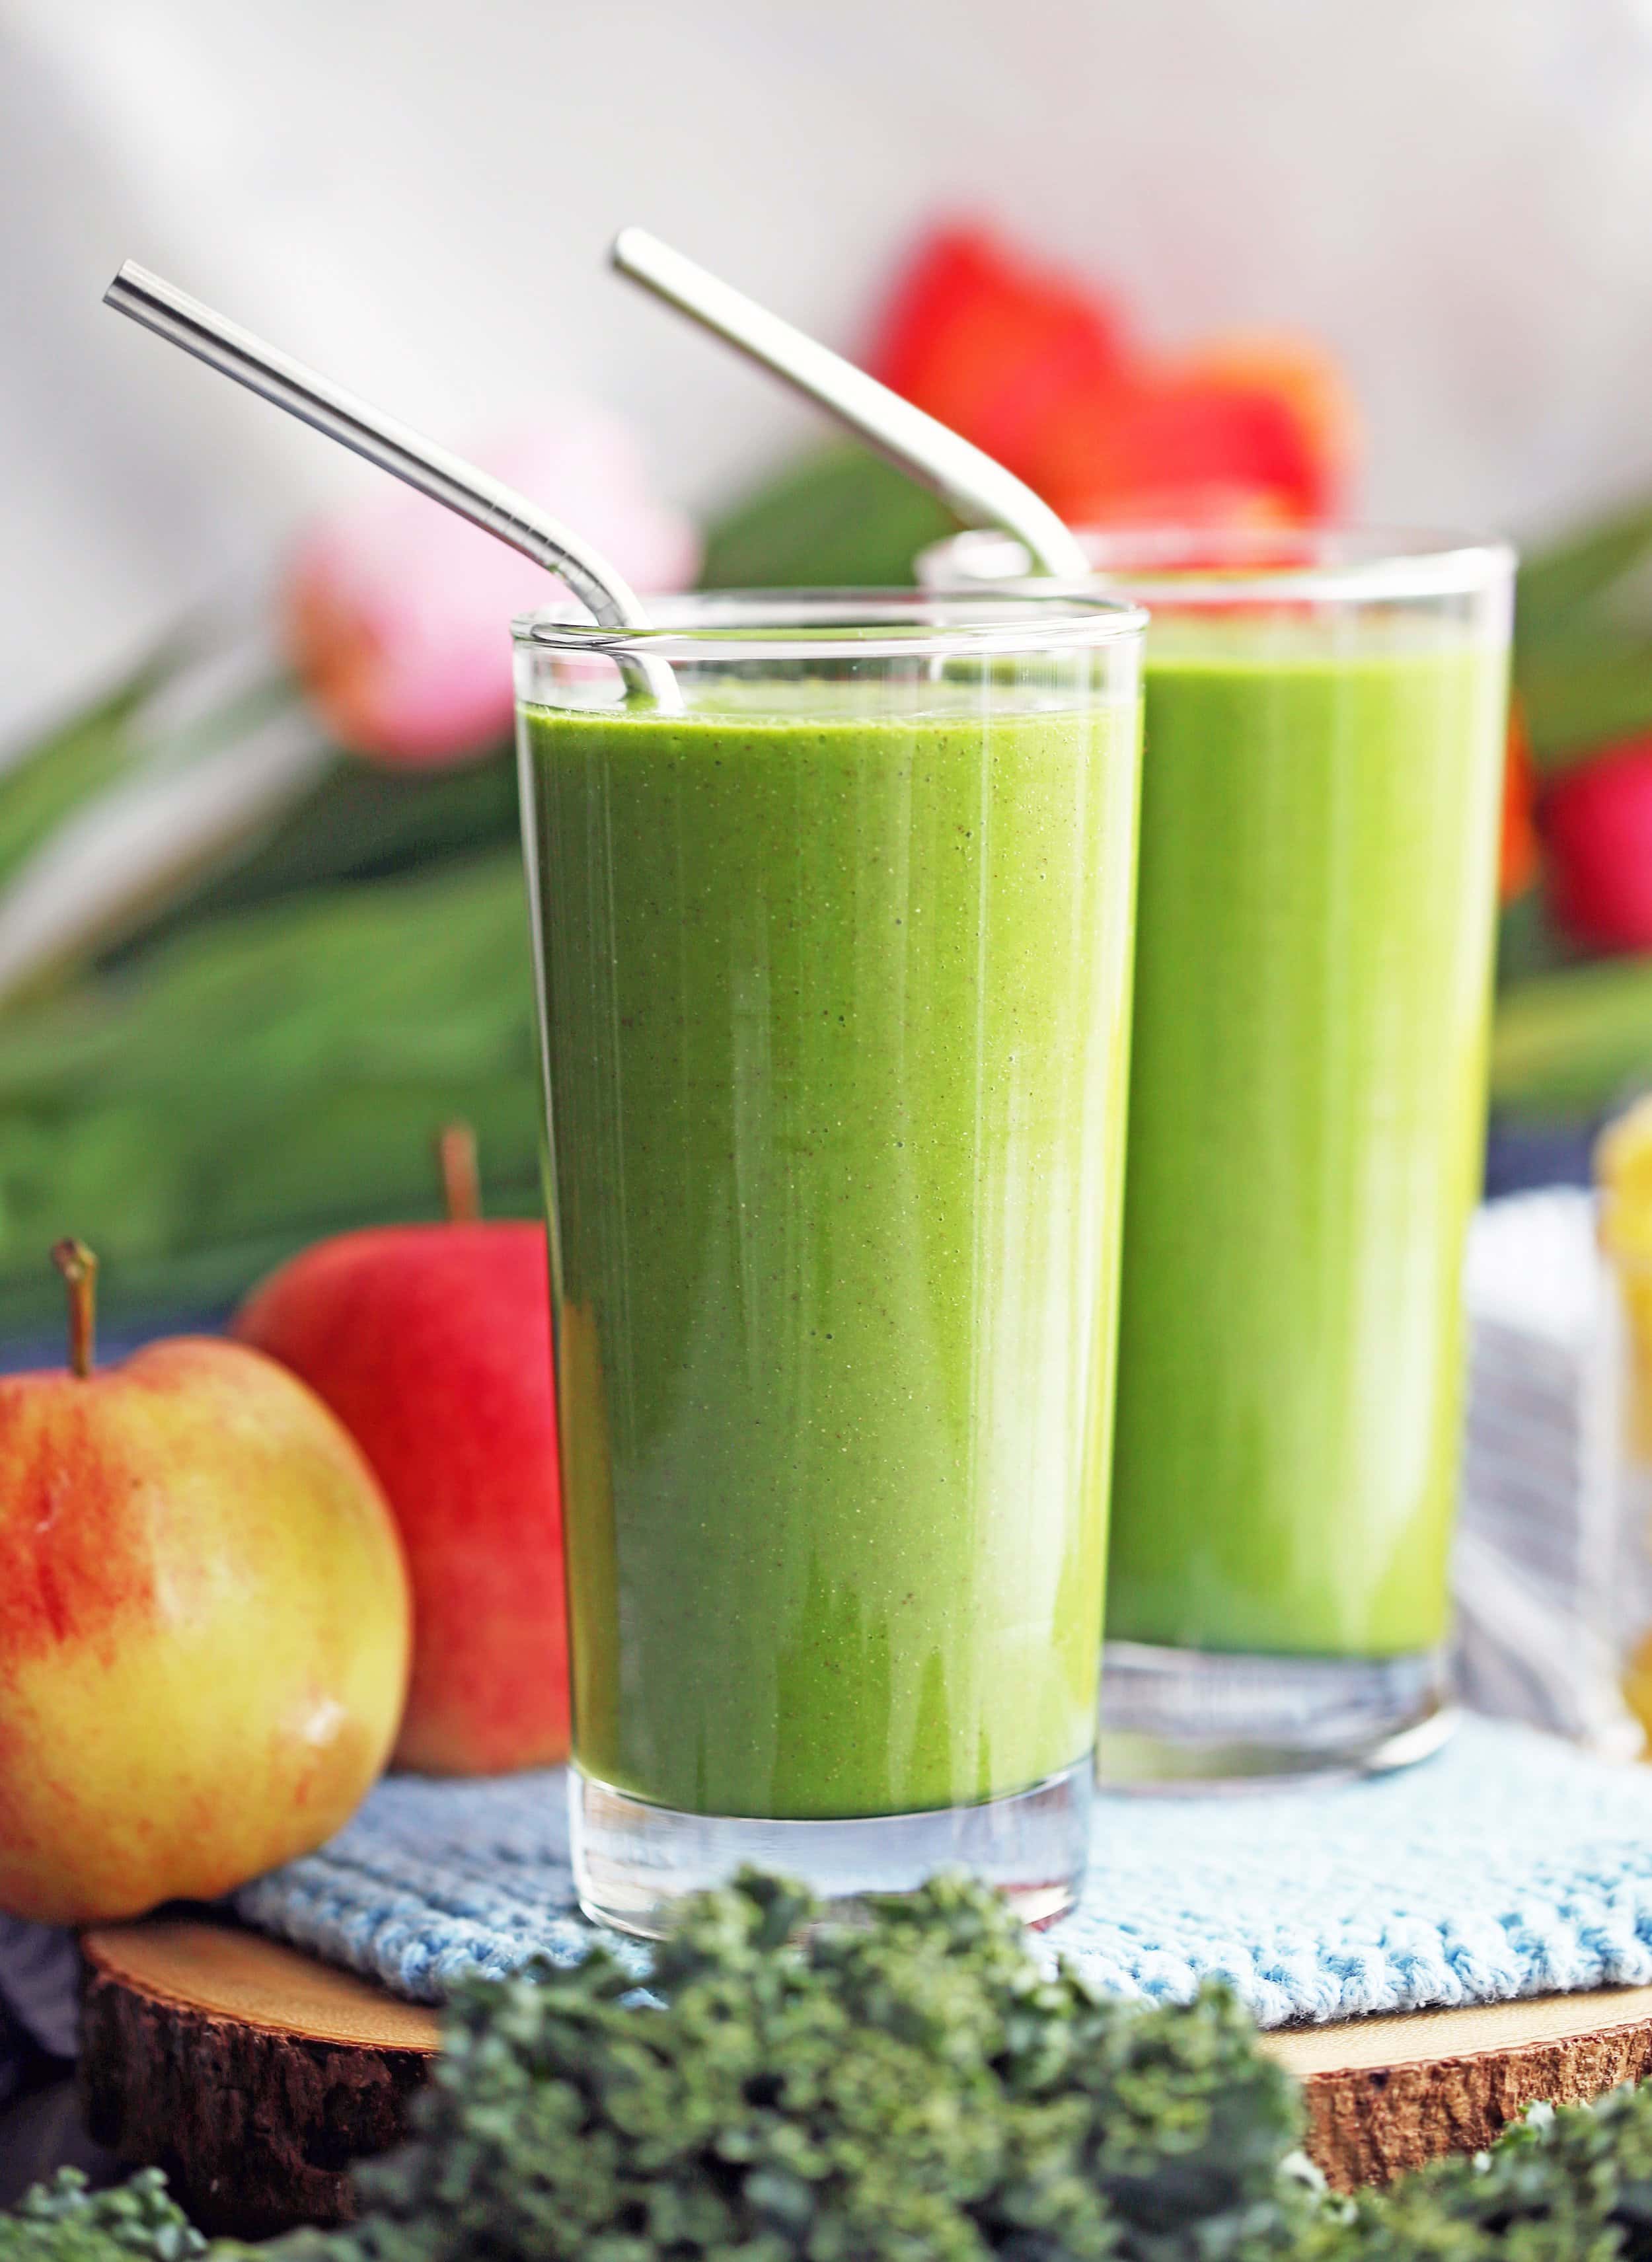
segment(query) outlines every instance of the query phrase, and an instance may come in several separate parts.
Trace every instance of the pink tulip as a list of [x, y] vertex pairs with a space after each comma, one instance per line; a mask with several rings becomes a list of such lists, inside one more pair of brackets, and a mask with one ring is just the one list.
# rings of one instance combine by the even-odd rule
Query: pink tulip
[[[386, 483], [366, 504], [321, 523], [299, 546], [283, 591], [288, 645], [296, 669], [328, 727], [350, 749], [390, 765], [432, 767], [468, 759], [497, 742], [510, 725], [512, 698], [509, 623], [511, 615], [557, 599], [563, 587], [530, 562], [412, 490]], [[543, 428], [475, 451], [475, 461], [588, 537], [639, 592], [659, 593], [685, 587], [698, 566], [699, 540], [691, 524], [650, 491], [632, 435], [617, 418], [584, 403], [560, 403]]]

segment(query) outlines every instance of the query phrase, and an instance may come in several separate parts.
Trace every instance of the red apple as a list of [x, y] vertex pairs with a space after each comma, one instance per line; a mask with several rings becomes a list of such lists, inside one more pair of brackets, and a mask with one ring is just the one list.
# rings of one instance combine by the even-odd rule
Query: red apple
[[91, 1372], [91, 1258], [77, 1243], [54, 1251], [72, 1285], [72, 1370], [0, 1377], [0, 1909], [57, 1924], [124, 1917], [173, 1897], [211, 1898], [320, 1844], [350, 1816], [384, 1766], [401, 1711], [411, 1644], [408, 1587], [393, 1518], [363, 1457], [335, 1418], [283, 1367], [242, 1346], [204, 1338], [157, 1342], [108, 1370]]
[[567, 1662], [545, 1232], [538, 1224], [478, 1221], [469, 1135], [444, 1139], [451, 1221], [364, 1230], [319, 1244], [291, 1261], [255, 1291], [234, 1321], [234, 1334], [292, 1368], [349, 1427], [382, 1483], [400, 1525], [415, 1590], [415, 1646], [410, 1692], [394, 1758], [404, 1767], [440, 1774], [489, 1774], [560, 1761], [568, 1751]]

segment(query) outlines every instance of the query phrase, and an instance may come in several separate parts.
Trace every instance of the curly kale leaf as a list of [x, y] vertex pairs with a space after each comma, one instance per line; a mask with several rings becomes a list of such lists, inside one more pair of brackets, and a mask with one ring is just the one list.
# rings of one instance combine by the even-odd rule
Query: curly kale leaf
[[119, 2262], [123, 2257], [144, 2257], [144, 2262], [191, 2262], [207, 2252], [207, 2242], [190, 2223], [167, 2193], [164, 2177], [156, 2170], [145, 2170], [118, 2188], [92, 2194], [81, 2172], [65, 2167], [50, 2184], [32, 2187], [13, 2213], [0, 2216], [0, 2262]]
[[642, 2001], [635, 1978], [598, 1947], [574, 1970], [470, 1987], [455, 2006], [436, 2078], [419, 2104], [416, 2141], [398, 2158], [360, 2172], [372, 2215], [356, 2237], [385, 2262], [443, 2262], [463, 2254], [531, 2255], [539, 2262], [968, 2262], [999, 2254], [1034, 2262], [1160, 2262], [1192, 2223], [1210, 2261], [1282, 2251], [1314, 2205], [1302, 2184], [1278, 2172], [1299, 2131], [1293, 2086], [1251, 2048], [1248, 2021], [1216, 1992], [1190, 2009], [1158, 2010], [1104, 1999], [1068, 1968], [1045, 1972], [1000, 1898], [961, 1877], [941, 1877], [910, 1898], [874, 1902], [863, 1924], [823, 1924], [804, 1893], [751, 1875], [691, 1903], [655, 1956]]

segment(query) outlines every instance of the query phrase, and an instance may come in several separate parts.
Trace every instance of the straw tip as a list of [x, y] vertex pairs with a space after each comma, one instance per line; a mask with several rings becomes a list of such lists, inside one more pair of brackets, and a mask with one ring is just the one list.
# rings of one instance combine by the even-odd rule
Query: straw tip
[[634, 225], [627, 225], [617, 231], [611, 241], [609, 256], [610, 267], [623, 273], [631, 271], [655, 244], [657, 240], [646, 228]]
[[102, 295], [102, 303], [118, 307], [145, 271], [129, 258], [123, 261]]

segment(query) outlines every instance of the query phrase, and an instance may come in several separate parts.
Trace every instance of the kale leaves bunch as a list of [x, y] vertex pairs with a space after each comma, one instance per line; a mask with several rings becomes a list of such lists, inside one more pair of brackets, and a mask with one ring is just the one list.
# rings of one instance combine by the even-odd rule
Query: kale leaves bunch
[[66, 2167], [48, 2184], [32, 2188], [14, 2213], [0, 2215], [0, 2262], [126, 2262], [126, 2258], [141, 2258], [142, 2262], [192, 2262], [207, 2252], [207, 2244], [167, 2194], [164, 2177], [156, 2170], [144, 2170], [119, 2188], [92, 2194], [81, 2172]]
[[357, 2172], [364, 2216], [348, 2230], [297, 2232], [263, 2249], [205, 2245], [150, 2172], [96, 2196], [69, 2171], [0, 2221], [0, 2262], [1652, 2262], [1652, 2087], [1619, 2090], [1593, 2107], [1534, 2108], [1486, 2155], [1449, 2160], [1348, 2200], [1331, 2196], [1300, 2157], [1295, 2085], [1256, 2049], [1248, 2020], [1219, 1988], [1188, 2006], [1157, 2008], [1102, 1998], [1068, 1967], [1042, 1970], [1007, 1908], [986, 1889], [944, 1877], [910, 1899], [874, 1904], [863, 1924], [826, 1924], [797, 1888], [751, 1874], [689, 1904], [643, 1983], [599, 1945], [575, 1969], [472, 1985], [459, 1997], [409, 2145]]
[[1150, 2262], [1195, 2253], [1211, 2262], [1284, 2251], [1314, 2206], [1304, 2186], [1278, 2171], [1299, 2129], [1293, 2084], [1253, 2049], [1248, 2021], [1217, 1992], [1190, 2009], [1156, 2009], [1102, 1998], [1070, 1969], [1041, 1970], [1015, 1919], [992, 1892], [957, 1877], [941, 1877], [911, 1899], [875, 1904], [868, 1924], [808, 1927], [817, 1913], [797, 1888], [750, 1875], [694, 1902], [655, 1956], [644, 2004], [634, 1976], [598, 1947], [576, 1969], [472, 1986], [459, 1998], [411, 2146], [358, 2175], [369, 2215], [346, 2239], [364, 2262], [447, 2262], [460, 2256], [532, 2257], [541, 2262], [976, 2262], [999, 2254], [1019, 2262]]

